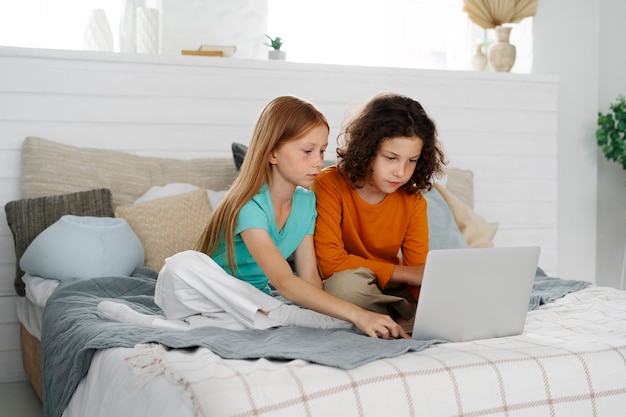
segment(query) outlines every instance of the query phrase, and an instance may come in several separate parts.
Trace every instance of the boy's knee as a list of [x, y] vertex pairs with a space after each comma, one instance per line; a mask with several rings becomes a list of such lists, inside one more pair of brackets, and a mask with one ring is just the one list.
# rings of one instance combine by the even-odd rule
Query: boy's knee
[[365, 288], [366, 292], [370, 292], [369, 288], [375, 286], [378, 292], [376, 284], [376, 276], [371, 270], [362, 267], [362, 268], [341, 271], [334, 274], [324, 281], [324, 289], [328, 292], [334, 293], [355, 292], [362, 292]]
[[373, 304], [373, 300], [377, 300], [382, 294], [376, 283], [376, 276], [373, 271], [366, 268], [357, 268], [357, 269], [342, 271], [334, 274], [324, 282], [324, 290], [338, 297], [368, 310], [376, 311], [382, 313], [386, 313], [386, 307]]

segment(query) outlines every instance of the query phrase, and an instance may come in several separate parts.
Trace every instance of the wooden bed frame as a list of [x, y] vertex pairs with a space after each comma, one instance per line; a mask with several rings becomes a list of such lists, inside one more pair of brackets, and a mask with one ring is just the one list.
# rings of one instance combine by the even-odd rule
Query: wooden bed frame
[[38, 397], [43, 401], [43, 397], [41, 371], [41, 354], [40, 341], [25, 328], [23, 324], [20, 324], [20, 337], [23, 367], [26, 374]]

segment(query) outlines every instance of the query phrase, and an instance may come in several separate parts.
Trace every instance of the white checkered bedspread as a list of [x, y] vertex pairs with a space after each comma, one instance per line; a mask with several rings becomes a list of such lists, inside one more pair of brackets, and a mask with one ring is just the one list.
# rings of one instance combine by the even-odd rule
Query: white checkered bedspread
[[204, 347], [193, 351], [177, 350], [167, 351], [159, 345], [143, 345], [135, 347], [136, 357], [152, 356], [152, 374], [162, 374], [185, 387], [199, 416], [268, 416], [277, 417], [316, 416], [366, 417], [373, 416], [534, 416], [601, 416], [626, 416], [626, 292], [604, 287], [591, 287], [568, 295], [528, 314], [524, 333], [519, 336], [460, 343], [439, 344], [421, 351], [372, 362], [352, 370], [342, 370], [297, 360], [286, 362], [266, 360], [225, 360]]

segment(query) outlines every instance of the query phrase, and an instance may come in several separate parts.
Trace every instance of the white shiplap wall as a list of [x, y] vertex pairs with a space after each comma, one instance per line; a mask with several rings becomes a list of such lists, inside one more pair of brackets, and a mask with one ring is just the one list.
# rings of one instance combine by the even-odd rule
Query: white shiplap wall
[[[501, 224], [494, 242], [500, 246], [530, 244], [542, 246], [541, 266], [550, 274], [557, 274], [557, 148], [557, 110], [558, 80], [554, 77], [501, 73], [436, 71], [301, 64], [286, 62], [180, 56], [153, 56], [8, 48], [0, 48], [0, 205], [18, 198], [19, 156], [21, 143], [26, 136], [37, 136], [73, 145], [124, 150], [138, 154], [182, 158], [217, 156], [230, 157], [230, 144], [234, 141], [247, 143], [253, 123], [266, 102], [278, 95], [294, 94], [314, 102], [327, 116], [332, 128], [329, 155], [333, 155], [335, 139], [347, 112], [380, 91], [393, 91], [411, 96], [420, 101], [436, 122], [451, 165], [473, 170], [475, 175], [475, 210], [486, 219]], [[24, 378], [20, 360], [18, 329], [13, 288], [14, 264], [13, 241], [2, 210], [0, 217], [0, 382]]]

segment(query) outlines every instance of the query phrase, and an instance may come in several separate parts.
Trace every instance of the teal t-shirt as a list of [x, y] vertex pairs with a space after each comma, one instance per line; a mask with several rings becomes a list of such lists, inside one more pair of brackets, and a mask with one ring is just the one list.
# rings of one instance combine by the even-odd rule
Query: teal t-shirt
[[214, 253], [213, 259], [230, 274], [235, 276], [247, 282], [265, 292], [270, 293], [268, 279], [249, 252], [241, 237], [241, 231], [254, 228], [266, 230], [285, 259], [289, 257], [300, 244], [305, 235], [313, 234], [317, 213], [315, 207], [315, 194], [310, 190], [300, 187], [296, 188], [292, 201], [292, 208], [289, 216], [282, 230], [278, 231], [275, 214], [268, 187], [264, 185], [258, 194], [245, 204], [240, 211], [235, 231], [234, 250], [237, 267], [235, 271], [231, 271], [227, 265], [227, 260], [224, 244], [219, 252]]

